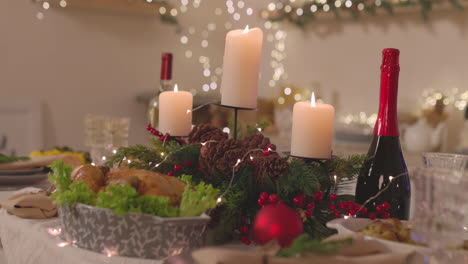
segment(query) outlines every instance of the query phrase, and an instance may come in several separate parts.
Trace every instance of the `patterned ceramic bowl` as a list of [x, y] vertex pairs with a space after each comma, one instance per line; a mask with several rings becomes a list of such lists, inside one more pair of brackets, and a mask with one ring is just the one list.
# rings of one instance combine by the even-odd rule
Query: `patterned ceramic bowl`
[[211, 218], [205, 215], [198, 217], [165, 218], [154, 216], [131, 213], [126, 215], [117, 216], [110, 209], [99, 208], [82, 204], [78, 204], [71, 207], [59, 207], [59, 219], [62, 230], [61, 238], [67, 241], [72, 241], [78, 247], [97, 252], [111, 255], [162, 260], [168, 257], [181, 254], [203, 245], [205, 228]]

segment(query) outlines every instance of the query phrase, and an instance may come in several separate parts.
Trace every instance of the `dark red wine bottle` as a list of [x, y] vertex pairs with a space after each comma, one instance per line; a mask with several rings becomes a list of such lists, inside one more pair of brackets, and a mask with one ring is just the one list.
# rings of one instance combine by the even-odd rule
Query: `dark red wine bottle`
[[[401, 149], [399, 138], [399, 133], [397, 121], [397, 106], [398, 80], [400, 68], [399, 63], [399, 50], [395, 49], [384, 49], [382, 53], [383, 57], [381, 69], [381, 80], [380, 101], [378, 117], [374, 130], [374, 137], [368, 152], [368, 159], [361, 169], [356, 188], [356, 203], [363, 204], [370, 198], [381, 192], [378, 197], [374, 199], [366, 206], [369, 212], [376, 212], [378, 217], [384, 218], [388, 213], [393, 217], [403, 220], [409, 219], [411, 187], [407, 169]], [[382, 210], [382, 203], [387, 202], [391, 205], [388, 210]]]

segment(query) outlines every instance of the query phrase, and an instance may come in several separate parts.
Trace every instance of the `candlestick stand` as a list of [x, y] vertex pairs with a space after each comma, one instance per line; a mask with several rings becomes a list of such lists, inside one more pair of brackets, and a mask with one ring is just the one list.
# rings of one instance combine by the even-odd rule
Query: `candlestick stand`
[[220, 104], [215, 104], [222, 107], [234, 109], [234, 121], [233, 134], [233, 138], [236, 139], [237, 139], [238, 133], [238, 111], [241, 110], [249, 110], [254, 111], [258, 109], [256, 108], [248, 108], [232, 106]]

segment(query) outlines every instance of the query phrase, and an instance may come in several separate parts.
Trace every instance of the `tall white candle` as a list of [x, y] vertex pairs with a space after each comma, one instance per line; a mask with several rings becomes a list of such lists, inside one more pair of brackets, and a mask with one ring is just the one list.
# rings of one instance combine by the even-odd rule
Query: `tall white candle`
[[333, 133], [334, 115], [335, 112], [334, 107], [328, 104], [315, 103], [315, 96], [313, 92], [311, 101], [299, 102], [294, 105], [293, 112], [293, 119], [291, 143], [291, 155], [310, 158], [325, 159], [331, 158]]
[[172, 136], [186, 136], [190, 133], [192, 126], [192, 115], [193, 97], [191, 93], [186, 91], [178, 91], [177, 83], [174, 87], [174, 91], [166, 91], [161, 93], [159, 97], [160, 106], [159, 113], [159, 129], [163, 134], [168, 133]]
[[231, 30], [226, 36], [225, 48], [223, 64], [223, 77], [221, 87], [221, 103], [224, 105], [247, 108], [257, 108], [258, 81], [261, 55], [262, 50], [263, 34], [262, 30], [258, 28], [249, 29], [248, 26], [243, 30]]

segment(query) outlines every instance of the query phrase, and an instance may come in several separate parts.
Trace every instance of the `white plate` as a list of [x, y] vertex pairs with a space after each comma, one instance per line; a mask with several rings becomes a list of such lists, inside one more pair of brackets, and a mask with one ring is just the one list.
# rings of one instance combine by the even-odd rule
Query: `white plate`
[[[347, 219], [339, 218], [340, 219], [335, 219], [327, 223], [327, 227], [337, 230], [339, 234], [349, 234], [356, 233], [365, 228], [372, 220], [364, 218], [351, 218]], [[388, 247], [395, 252], [401, 252], [416, 251], [422, 253], [426, 253], [430, 250], [425, 247], [408, 244], [381, 239], [365, 235], [366, 239], [375, 240], [380, 242], [384, 244]], [[409, 223], [406, 221], [401, 221], [405, 226]]]
[[26, 175], [37, 174], [45, 171], [45, 167], [38, 167], [36, 168], [27, 169], [9, 170], [0, 170], [0, 177], [5, 176], [10, 176], [15, 175], [24, 176]]
[[17, 185], [32, 185], [47, 178], [48, 174], [46, 173], [36, 173], [38, 174], [20, 175], [1, 175], [0, 178], [0, 185], [6, 186]]

